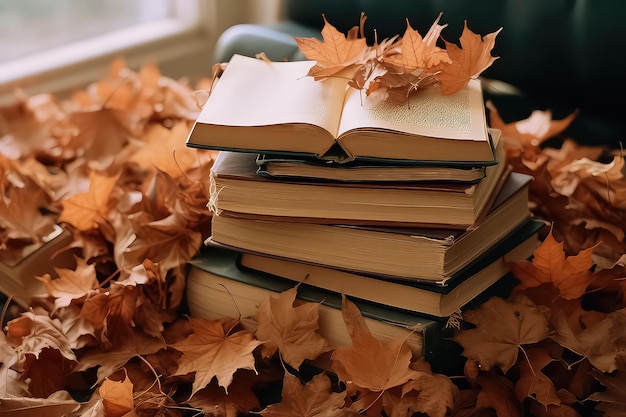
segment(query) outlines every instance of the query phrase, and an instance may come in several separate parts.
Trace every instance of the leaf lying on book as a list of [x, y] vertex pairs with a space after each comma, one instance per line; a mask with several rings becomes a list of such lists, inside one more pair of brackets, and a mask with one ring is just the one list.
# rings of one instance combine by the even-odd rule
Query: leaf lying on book
[[259, 306], [255, 318], [258, 324], [255, 336], [260, 340], [265, 342], [262, 346], [262, 355], [270, 358], [278, 349], [283, 360], [292, 367], [298, 369], [306, 359], [312, 360], [331, 349], [328, 343], [319, 333], [319, 305], [315, 303], [306, 303], [294, 306], [298, 286], [282, 293], [277, 297], [270, 297], [262, 302]]
[[[398, 36], [378, 41], [369, 47], [363, 35], [366, 16], [362, 13], [359, 27], [352, 27], [347, 36], [342, 34], [323, 17], [324, 21], [322, 32], [323, 41], [313, 38], [295, 37], [298, 47], [307, 58], [318, 62], [310, 70], [308, 75], [319, 81], [335, 76], [351, 77], [350, 86], [364, 90], [368, 96], [374, 93], [381, 99], [389, 98], [401, 102], [407, 102], [410, 94], [425, 86], [441, 83], [441, 94], [453, 94], [463, 89], [471, 79], [475, 79], [498, 58], [491, 55], [497, 35], [501, 29], [482, 37], [469, 29], [466, 21], [460, 40], [462, 48], [451, 42], [445, 41], [447, 49], [442, 49], [436, 45], [442, 31], [448, 25], [440, 25], [441, 13], [437, 18], [426, 35], [422, 37], [417, 30], [413, 29], [407, 18], [407, 27], [403, 37]], [[352, 73], [345, 73], [349, 69]]]

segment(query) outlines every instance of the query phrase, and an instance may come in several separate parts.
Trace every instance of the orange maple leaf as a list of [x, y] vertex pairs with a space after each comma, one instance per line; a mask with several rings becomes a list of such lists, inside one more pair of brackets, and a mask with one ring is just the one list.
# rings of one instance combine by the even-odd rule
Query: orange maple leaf
[[440, 13], [426, 35], [422, 37], [419, 32], [411, 27], [407, 18], [407, 27], [402, 38], [401, 56], [404, 69], [404, 72], [411, 72], [419, 68], [428, 69], [443, 62], [452, 63], [446, 51], [435, 44], [442, 31], [448, 25], [439, 25], [442, 14]]
[[358, 392], [360, 396], [360, 400], [352, 404], [361, 410], [368, 410], [375, 414], [382, 406], [382, 394], [388, 389], [400, 386], [413, 379], [419, 377], [421, 373], [410, 368], [412, 353], [407, 343], [403, 340], [393, 340], [386, 344], [375, 338], [369, 330], [357, 306], [342, 294], [342, 312], [345, 323], [352, 340], [352, 345], [338, 347], [331, 354], [331, 367], [341, 381], [348, 382], [348, 396]]
[[471, 31], [465, 22], [463, 31], [459, 40], [462, 48], [451, 42], [445, 41], [446, 50], [452, 62], [450, 63], [443, 62], [441, 66], [441, 72], [437, 75], [437, 79], [441, 82], [441, 94], [453, 94], [461, 90], [466, 86], [470, 79], [475, 79], [498, 58], [491, 55], [491, 52], [495, 44], [496, 35], [503, 29], [501, 28], [483, 37]]
[[338, 31], [334, 26], [329, 23], [323, 14], [324, 25], [321, 32], [323, 41], [313, 37], [312, 38], [294, 37], [300, 50], [309, 60], [317, 61], [316, 65], [312, 67], [307, 75], [314, 77], [317, 81], [331, 77], [337, 74], [358, 61], [361, 56], [366, 52], [368, 48], [366, 38], [358, 37], [354, 27], [347, 36]]
[[477, 361], [483, 370], [490, 370], [496, 365], [505, 373], [516, 363], [521, 345], [536, 343], [548, 337], [549, 333], [548, 323], [546, 318], [532, 301], [524, 295], [520, 296], [511, 300], [504, 300], [498, 297], [493, 297], [475, 310], [470, 310], [463, 313], [463, 319], [474, 324], [476, 328], [464, 330], [453, 339], [463, 347], [463, 355], [468, 358]]
[[82, 352], [80, 357], [80, 361], [75, 371], [80, 372], [97, 367], [97, 380], [96, 384], [100, 384], [108, 377], [125, 365], [130, 359], [141, 357], [155, 353], [166, 347], [165, 343], [161, 339], [148, 336], [138, 331], [133, 331], [123, 342], [119, 342], [107, 350], [100, 346], [89, 348]]
[[66, 307], [74, 300], [86, 296], [99, 285], [96, 275], [95, 264], [89, 264], [82, 258], [75, 257], [77, 265], [75, 270], [59, 268], [54, 268], [59, 277], [52, 279], [49, 273], [36, 278], [44, 283], [49, 295], [55, 298], [55, 305], [57, 308]]
[[550, 283], [559, 290], [560, 295], [566, 299], [576, 299], [582, 296], [593, 278], [593, 274], [590, 269], [593, 264], [592, 253], [596, 246], [586, 249], [573, 256], [566, 257], [562, 242], [557, 242], [550, 229], [549, 234], [535, 251], [532, 261], [516, 261], [511, 263], [511, 269], [513, 273], [520, 281], [520, 288], [530, 288], [546, 283]]
[[283, 360], [297, 370], [305, 359], [312, 360], [331, 349], [327, 342], [319, 333], [319, 303], [302, 303], [294, 307], [298, 286], [281, 293], [278, 297], [269, 296], [259, 305], [255, 318], [258, 324], [255, 336], [264, 343], [261, 348], [263, 357], [270, 357], [278, 350]]
[[562, 133], [572, 122], [578, 114], [578, 111], [574, 111], [562, 119], [557, 120], [553, 120], [551, 110], [533, 110], [528, 118], [508, 123], [504, 122], [493, 102], [489, 100], [485, 103], [489, 113], [489, 127], [501, 130], [504, 138], [508, 140], [517, 142], [519, 146], [538, 146], [543, 142]]
[[192, 392], [190, 397], [209, 384], [215, 376], [219, 385], [227, 390], [233, 379], [233, 374], [239, 369], [246, 369], [255, 370], [255, 360], [252, 352], [261, 342], [255, 339], [249, 331], [241, 330], [231, 334], [224, 327], [220, 321], [214, 320], [206, 320], [190, 317], [189, 319], [194, 332], [183, 340], [170, 346], [183, 353], [179, 361], [179, 367], [174, 375], [185, 375], [191, 373], [195, 374]]
[[113, 176], [101, 175], [94, 171], [90, 175], [90, 180], [89, 191], [76, 194], [62, 201], [63, 209], [58, 221], [68, 223], [82, 231], [86, 231], [97, 227], [97, 223], [106, 221], [107, 215], [113, 203], [111, 194], [115, 187], [119, 175]]
[[5, 230], [2, 237], [0, 237], [0, 247], [3, 239], [17, 239], [32, 242], [40, 242], [42, 238], [51, 233], [53, 230], [55, 222], [52, 216], [42, 214], [41, 209], [47, 206], [45, 192], [33, 186], [22, 188], [9, 187], [7, 194], [0, 197], [0, 210], [3, 214], [0, 217], [0, 229], [4, 228]]
[[106, 378], [101, 385], [98, 391], [102, 399], [104, 411], [107, 417], [122, 417], [134, 409], [133, 388], [133, 384], [127, 375], [123, 381], [114, 381]]
[[284, 376], [282, 391], [281, 402], [276, 404], [271, 404], [258, 413], [268, 417], [298, 416], [305, 417], [311, 417], [323, 415], [327, 417], [340, 417], [352, 415], [349, 411], [342, 408], [344, 401], [344, 393], [333, 393], [331, 390], [330, 378], [324, 373], [320, 373], [316, 375], [308, 382], [304, 385], [300, 383], [299, 379], [290, 373], [286, 372]]

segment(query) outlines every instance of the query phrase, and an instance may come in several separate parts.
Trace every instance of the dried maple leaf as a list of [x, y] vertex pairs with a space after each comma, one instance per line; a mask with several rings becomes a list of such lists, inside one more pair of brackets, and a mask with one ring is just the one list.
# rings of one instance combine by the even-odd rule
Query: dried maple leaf
[[271, 356], [278, 350], [282, 359], [288, 364], [296, 369], [300, 367], [303, 361], [307, 359], [312, 360], [331, 349], [328, 343], [319, 333], [319, 303], [303, 303], [294, 307], [298, 285], [280, 294], [276, 297], [269, 296], [259, 304], [255, 318], [258, 324], [255, 336], [264, 343], [261, 347], [262, 356], [267, 357]]
[[98, 390], [100, 397], [102, 398], [103, 406], [106, 417], [121, 417], [125, 415], [134, 408], [133, 389], [133, 384], [127, 376], [123, 381], [114, 381], [107, 378], [103, 381]]
[[102, 339], [105, 343], [124, 344], [128, 342], [128, 337], [132, 337], [134, 330], [134, 318], [139, 291], [136, 287], [121, 285], [113, 282], [108, 291], [95, 294], [84, 302], [81, 312], [82, 316], [87, 318], [92, 322], [95, 329], [101, 332]]
[[483, 37], [471, 31], [465, 22], [463, 31], [459, 40], [462, 48], [451, 42], [445, 41], [446, 51], [452, 63], [442, 62], [440, 68], [441, 72], [437, 74], [437, 78], [441, 83], [441, 94], [453, 94], [463, 89], [468, 83], [470, 79], [475, 79], [498, 58], [491, 55], [491, 52], [495, 44], [496, 35], [503, 29], [501, 28]]
[[617, 359], [626, 349], [626, 310], [622, 309], [608, 314], [602, 321], [595, 323], [584, 330], [575, 332], [570, 326], [567, 317], [563, 314], [557, 314], [553, 321], [556, 333], [550, 337], [571, 351], [588, 359], [594, 367], [603, 372], [611, 372], [615, 370], [617, 365]]
[[7, 342], [17, 350], [21, 355], [26, 354], [31, 354], [37, 357], [45, 347], [57, 350], [67, 359], [71, 361], [75, 361], [76, 357], [70, 346], [69, 342], [61, 330], [59, 321], [51, 319], [48, 315], [35, 313], [34, 311], [23, 312], [18, 318], [11, 321], [7, 324]]
[[31, 417], [34, 415], [49, 417], [64, 417], [70, 415], [80, 408], [80, 403], [73, 399], [67, 391], [58, 391], [45, 398], [13, 397], [3, 398], [0, 402], [0, 414], [9, 414], [13, 417]]
[[153, 354], [166, 347], [162, 340], [158, 338], [150, 337], [137, 331], [131, 334], [122, 342], [118, 343], [108, 350], [100, 346], [86, 349], [80, 356], [79, 364], [76, 369], [78, 372], [97, 367], [97, 384], [99, 384], [112, 374], [123, 366], [132, 358], [144, 357], [146, 355]]
[[5, 237], [0, 239], [0, 246], [2, 246], [2, 241], [14, 239], [19, 240], [24, 240], [28, 242], [41, 242], [42, 238], [50, 234], [54, 229], [55, 220], [53, 216], [41, 214], [41, 209], [48, 205], [45, 192], [39, 188], [33, 186], [24, 188], [9, 188], [7, 194], [2, 196], [0, 200], [0, 209], [2, 213], [0, 217], [0, 228], [6, 228]]
[[493, 409], [498, 417], [521, 417], [521, 409], [520, 405], [516, 400], [513, 389], [513, 383], [504, 376], [492, 374], [480, 374], [476, 381], [481, 389], [477, 396], [476, 403], [476, 409]]
[[521, 403], [528, 397], [533, 398], [542, 405], [546, 407], [550, 405], [560, 405], [561, 401], [556, 393], [556, 389], [552, 380], [540, 371], [553, 361], [557, 360], [549, 355], [546, 350], [536, 347], [531, 347], [526, 351], [526, 356], [519, 361], [520, 376], [515, 385], [515, 391], [517, 399]]
[[388, 415], [392, 417], [410, 415], [420, 412], [426, 414], [430, 417], [444, 417], [449, 416], [456, 406], [456, 401], [458, 394], [458, 389], [449, 378], [443, 375], [433, 374], [425, 372], [420, 372], [420, 376], [402, 385], [400, 397], [388, 403], [394, 406], [389, 406], [385, 404], [384, 408]]
[[565, 256], [562, 242], [557, 242], [551, 230], [539, 247], [535, 250], [531, 261], [517, 261], [511, 263], [511, 270], [519, 280], [522, 288], [528, 288], [540, 285], [544, 283], [550, 283], [559, 290], [560, 295], [566, 299], [576, 299], [582, 296], [587, 288], [593, 276], [590, 269], [593, 265], [592, 254], [595, 247], [588, 248], [573, 256]]
[[228, 395], [223, 387], [218, 386], [217, 380], [212, 380], [207, 387], [203, 388], [187, 401], [189, 405], [202, 411], [207, 415], [219, 415], [227, 417], [237, 417], [260, 408], [259, 398], [255, 394], [252, 388], [258, 380], [258, 376], [255, 373], [248, 370], [239, 370], [234, 375], [232, 383], [228, 386]]
[[317, 81], [332, 77], [358, 61], [361, 56], [365, 53], [368, 47], [365, 38], [356, 36], [356, 31], [353, 29], [347, 36], [343, 34], [327, 21], [323, 14], [324, 25], [321, 32], [323, 41], [313, 38], [295, 37], [298, 47], [308, 60], [318, 61], [309, 71], [307, 75], [311, 76]]
[[538, 146], [543, 142], [562, 133], [572, 122], [576, 117], [579, 112], [575, 111], [562, 119], [558, 120], [553, 120], [551, 110], [533, 110], [529, 117], [525, 119], [508, 123], [504, 122], [493, 102], [487, 100], [486, 104], [489, 114], [489, 127], [501, 130], [504, 138], [509, 141], [515, 141], [518, 146]]
[[197, 231], [190, 228], [183, 218], [175, 213], [165, 218], [148, 222], [138, 221], [133, 224], [136, 238], [125, 250], [123, 257], [124, 261], [117, 264], [121, 269], [128, 265], [133, 266], [140, 264], [147, 258], [156, 263], [166, 270], [183, 265], [197, 253], [202, 244], [203, 236]]
[[412, 379], [420, 377], [420, 373], [410, 368], [412, 353], [407, 343], [403, 340], [393, 340], [386, 344], [382, 343], [371, 334], [357, 306], [342, 294], [342, 313], [344, 321], [352, 340], [352, 345], [338, 347], [331, 354], [331, 367], [341, 381], [346, 382], [349, 396], [359, 391], [361, 399], [353, 404], [360, 410], [366, 410], [374, 415], [382, 406], [382, 393], [391, 388], [400, 386]]
[[419, 69], [428, 69], [440, 64], [443, 62], [452, 63], [446, 50], [438, 47], [436, 43], [443, 29], [447, 27], [447, 24], [443, 25], [438, 24], [442, 15], [441, 12], [423, 39], [417, 30], [413, 29], [407, 18], [407, 27], [402, 37], [401, 58], [404, 72], [409, 73]]
[[589, 400], [599, 401], [599, 404], [594, 408], [605, 413], [602, 415], [613, 417], [622, 417], [626, 416], [626, 359], [622, 356], [618, 359], [617, 372], [611, 375], [600, 371], [596, 369], [591, 370], [591, 375], [601, 384], [606, 387], [606, 391], [595, 392], [589, 396]]
[[97, 164], [99, 169], [104, 170], [112, 165], [129, 140], [138, 136], [142, 131], [143, 127], [138, 120], [139, 116], [128, 111], [101, 107], [101, 108], [76, 111], [70, 115], [71, 122], [76, 126], [78, 133], [68, 146], [75, 150], [77, 155], [93, 164]]
[[194, 332], [182, 341], [169, 345], [184, 354], [179, 361], [179, 368], [174, 375], [185, 375], [191, 373], [195, 374], [191, 396], [209, 384], [215, 376], [219, 385], [227, 390], [233, 379], [233, 374], [239, 369], [248, 369], [255, 370], [255, 361], [252, 353], [261, 342], [255, 339], [251, 333], [245, 330], [241, 330], [231, 334], [219, 321], [206, 320], [190, 317], [189, 319]]
[[342, 409], [344, 402], [344, 393], [332, 393], [330, 380], [325, 373], [320, 373], [316, 375], [306, 384], [302, 384], [299, 379], [286, 371], [283, 381], [281, 402], [276, 404], [271, 404], [258, 413], [268, 417], [313, 417], [317, 416], [336, 417], [341, 417], [351, 415], [347, 410]]
[[61, 153], [62, 143], [70, 134], [70, 127], [67, 121], [67, 117], [58, 101], [51, 94], [40, 94], [28, 97], [19, 92], [16, 96], [16, 104], [0, 107], [0, 153], [17, 160], [27, 157], [40, 157], [54, 161], [58, 160]]
[[483, 370], [489, 370], [496, 366], [506, 373], [517, 361], [519, 351], [524, 345], [538, 342], [548, 337], [549, 331], [547, 320], [532, 301], [523, 295], [511, 300], [505, 300], [498, 297], [494, 297], [482, 304], [478, 309], [466, 311], [463, 315], [464, 320], [476, 325], [476, 328], [464, 330], [453, 338], [463, 347], [463, 355], [470, 359], [477, 360]]
[[188, 122], [184, 121], [179, 121], [169, 128], [159, 125], [149, 125], [138, 144], [138, 149], [126, 159], [127, 163], [136, 163], [148, 169], [158, 169], [167, 173], [174, 178], [179, 178], [196, 166], [202, 159], [211, 157], [211, 152], [204, 153], [186, 146], [185, 140], [190, 130], [190, 126]]
[[86, 231], [97, 227], [98, 223], [105, 222], [109, 211], [114, 203], [111, 197], [117, 181], [118, 176], [113, 176], [101, 175], [94, 171], [90, 176], [90, 184], [88, 192], [80, 193], [74, 195], [62, 201], [63, 210], [58, 220], [60, 222], [67, 222], [81, 231]]
[[36, 278], [43, 282], [49, 295], [55, 298], [55, 308], [67, 307], [74, 299], [78, 299], [86, 296], [99, 285], [96, 275], [95, 266], [87, 263], [84, 259], [75, 257], [77, 264], [75, 270], [59, 268], [54, 268], [59, 277], [52, 279], [49, 273]]

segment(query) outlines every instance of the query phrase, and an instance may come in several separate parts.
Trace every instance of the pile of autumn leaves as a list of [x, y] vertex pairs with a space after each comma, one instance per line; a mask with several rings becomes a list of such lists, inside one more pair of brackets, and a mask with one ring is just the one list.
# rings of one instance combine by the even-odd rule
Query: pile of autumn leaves
[[[507, 299], [493, 298], [476, 310], [466, 312], [454, 337], [467, 359], [463, 375], [435, 375], [423, 359], [414, 358], [403, 339], [384, 343], [373, 338], [355, 305], [345, 299], [342, 310], [352, 345], [331, 348], [317, 331], [317, 304], [294, 305], [297, 287], [268, 300], [258, 308], [256, 333], [241, 329], [239, 317], [216, 321], [180, 315], [185, 289], [184, 267], [210, 233], [208, 177], [215, 153], [186, 148], [184, 142], [199, 109], [193, 91], [210, 89], [210, 80], [194, 87], [162, 76], [150, 65], [135, 73], [116, 61], [107, 77], [63, 101], [48, 95], [21, 98], [16, 104], [0, 109], [0, 252], [5, 260], [15, 256], [24, 245], [41, 240], [58, 222], [73, 234], [74, 266], [58, 270], [58, 277], [42, 276], [43, 294], [28, 299], [31, 309], [9, 322], [0, 335], [0, 411], [21, 415], [131, 416], [234, 415], [257, 411], [264, 415], [317, 416], [381, 415], [403, 416], [422, 411], [430, 416], [566, 416], [587, 415], [593, 409], [611, 416], [624, 416], [626, 392], [624, 272], [618, 261], [623, 257], [626, 208], [623, 156], [612, 154], [608, 163], [596, 162], [603, 150], [581, 147], [566, 141], [560, 149], [541, 149], [540, 143], [567, 125], [543, 113], [547, 134], [531, 135], [522, 123], [503, 123], [492, 106], [492, 126], [503, 129], [509, 162], [516, 170], [532, 174], [531, 203], [536, 215], [554, 223], [532, 262], [521, 262], [512, 266], [522, 285]], [[329, 353], [339, 385], [323, 373], [305, 380], [299, 369], [305, 360]], [[283, 390], [280, 398], [268, 393]]]

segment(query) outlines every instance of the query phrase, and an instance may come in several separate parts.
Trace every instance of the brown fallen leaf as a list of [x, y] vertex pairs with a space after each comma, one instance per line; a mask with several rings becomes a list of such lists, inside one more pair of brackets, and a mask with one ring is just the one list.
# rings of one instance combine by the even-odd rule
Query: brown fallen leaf
[[567, 317], [563, 314], [557, 315], [554, 320], [555, 333], [550, 337], [571, 351], [587, 359], [598, 370], [604, 372], [611, 372], [615, 370], [618, 364], [618, 359], [623, 353], [626, 348], [626, 308], [609, 313], [602, 321], [596, 323], [581, 331], [574, 332], [568, 323]]
[[189, 320], [192, 326], [194, 333], [181, 341], [169, 346], [183, 353], [179, 363], [178, 369], [174, 375], [183, 375], [194, 373], [194, 379], [191, 397], [210, 383], [212, 379], [216, 378], [219, 386], [227, 390], [233, 379], [233, 374], [239, 369], [246, 369], [255, 370], [255, 361], [252, 353], [261, 342], [255, 339], [250, 331], [242, 330], [230, 333], [231, 328], [225, 329], [221, 322], [216, 320], [207, 320], [190, 317]]
[[553, 361], [557, 360], [550, 355], [547, 350], [537, 347], [531, 347], [526, 352], [526, 357], [519, 361], [520, 376], [515, 385], [515, 393], [518, 400], [521, 404], [527, 397], [534, 399], [545, 407], [552, 405], [560, 405], [561, 401], [556, 392], [556, 389], [551, 379], [541, 370]]
[[114, 381], [107, 378], [103, 381], [98, 390], [103, 403], [104, 410], [106, 417], [122, 417], [134, 409], [133, 388], [133, 384], [127, 376], [123, 381]]
[[345, 323], [352, 340], [352, 345], [338, 347], [331, 353], [332, 369], [340, 380], [347, 384], [347, 395], [351, 396], [359, 392], [359, 399], [353, 403], [353, 409], [359, 411], [366, 410], [368, 414], [377, 415], [382, 408], [382, 395], [386, 390], [403, 385], [409, 381], [420, 377], [421, 373], [410, 368], [412, 353], [407, 343], [403, 340], [392, 340], [386, 345], [374, 337], [369, 330], [357, 306], [342, 294], [342, 312]]
[[31, 417], [35, 415], [50, 417], [64, 417], [69, 415], [80, 408], [80, 403], [73, 399], [67, 391], [57, 391], [46, 398], [14, 397], [2, 398], [0, 402], [0, 414], [5, 414], [17, 417]]
[[491, 298], [477, 309], [466, 311], [463, 315], [464, 320], [474, 324], [476, 328], [464, 330], [453, 339], [463, 347], [463, 354], [466, 358], [477, 360], [482, 370], [489, 370], [497, 366], [505, 373], [516, 363], [520, 349], [525, 345], [538, 342], [548, 337], [549, 331], [547, 320], [534, 303], [524, 295], [520, 295], [516, 299], [507, 300], [497, 297]]
[[560, 295], [566, 299], [575, 299], [581, 297], [594, 277], [591, 268], [594, 263], [591, 256], [594, 246], [572, 256], [565, 256], [562, 242], [557, 242], [551, 231], [534, 253], [531, 261], [517, 261], [511, 263], [511, 270], [520, 281], [522, 288], [534, 287], [546, 283], [550, 283], [559, 290]]
[[357, 414], [342, 408], [344, 404], [344, 393], [331, 391], [331, 385], [329, 377], [323, 372], [316, 375], [306, 384], [302, 384], [299, 379], [286, 371], [283, 381], [281, 402], [276, 404], [271, 404], [258, 413], [268, 417], [313, 417], [317, 416], [336, 417], [347, 417], [351, 415]]
[[567, 128], [578, 115], [578, 111], [574, 111], [564, 118], [559, 120], [553, 120], [551, 110], [533, 110], [530, 116], [526, 119], [521, 120], [508, 123], [504, 122], [493, 102], [487, 100], [486, 105], [488, 111], [490, 123], [490, 127], [501, 130], [505, 140], [516, 141], [518, 146], [538, 146], [543, 142], [560, 134]]
[[261, 348], [262, 356], [267, 357], [273, 356], [276, 351], [280, 351], [280, 357], [288, 364], [298, 370], [305, 359], [313, 360], [323, 353], [331, 350], [330, 344], [319, 334], [319, 303], [305, 303], [294, 306], [297, 293], [298, 285], [288, 290], [281, 293], [276, 297], [269, 296], [258, 306], [255, 318], [258, 324], [255, 335], [257, 339], [264, 342]]

